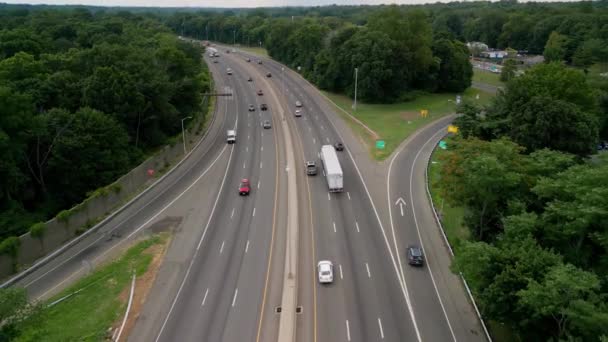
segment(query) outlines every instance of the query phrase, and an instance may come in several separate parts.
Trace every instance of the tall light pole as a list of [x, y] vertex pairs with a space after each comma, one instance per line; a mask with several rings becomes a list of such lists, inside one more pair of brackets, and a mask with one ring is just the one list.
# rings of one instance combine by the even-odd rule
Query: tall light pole
[[[281, 90], [284, 100], [285, 98], [285, 93], [284, 78], [284, 74], [285, 68], [283, 67], [281, 67], [281, 72], [282, 70], [281, 77]], [[283, 120], [285, 120], [284, 113], [283, 115]]]
[[207, 22], [206, 27], [206, 40], [209, 41], [209, 25]]
[[183, 146], [184, 154], [186, 154], [186, 148], [185, 137], [184, 124], [184, 120], [193, 118], [191, 116], [187, 116], [189, 117], [186, 117], [181, 120], [181, 124], [183, 140]]
[[236, 30], [237, 29], [233, 30], [233, 45], [235, 45], [236, 37]]
[[353, 108], [356, 112], [357, 100], [357, 91], [358, 73], [358, 68], [355, 68], [355, 90], [354, 101]]

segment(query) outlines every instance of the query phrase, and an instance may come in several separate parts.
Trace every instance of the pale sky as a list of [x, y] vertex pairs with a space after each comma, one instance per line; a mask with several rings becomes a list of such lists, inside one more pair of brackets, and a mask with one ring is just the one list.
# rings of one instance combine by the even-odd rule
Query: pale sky
[[[116, 6], [162, 7], [221, 7], [225, 8], [246, 7], [263, 7], [306, 6], [329, 5], [333, 4], [342, 5], [356, 5], [365, 4], [369, 5], [388, 4], [410, 4], [433, 3], [438, 0], [307, 0], [204, 0], [35, 0], [31, 1], [11, 0], [0, 0], [2, 2], [17, 4], [39, 4], [62, 5], [68, 4], [73, 5]], [[444, 0], [441, 2], [450, 2], [450, 0]], [[545, 2], [541, 0], [537, 2]]]

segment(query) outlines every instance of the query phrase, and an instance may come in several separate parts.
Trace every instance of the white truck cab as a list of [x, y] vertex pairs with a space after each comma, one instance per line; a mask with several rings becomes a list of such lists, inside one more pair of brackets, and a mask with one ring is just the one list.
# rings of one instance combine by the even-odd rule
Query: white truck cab
[[230, 144], [234, 144], [236, 141], [236, 131], [234, 130], [228, 130], [227, 133], [227, 143]]

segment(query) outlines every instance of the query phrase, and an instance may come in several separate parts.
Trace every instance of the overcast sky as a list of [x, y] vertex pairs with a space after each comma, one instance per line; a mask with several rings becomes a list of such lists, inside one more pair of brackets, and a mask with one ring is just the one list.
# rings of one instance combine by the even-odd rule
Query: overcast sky
[[[54, 5], [73, 4], [104, 6], [134, 6], [157, 7], [257, 7], [294, 6], [310, 6], [335, 4], [342, 5], [348, 5], [367, 4], [371, 5], [396, 3], [399, 4], [418, 4], [423, 3], [436, 2], [436, 0], [32, 0], [27, 1], [15, 0], [0, 0], [0, 2], [15, 3], [42, 4], [50, 4]], [[449, 0], [444, 0], [441, 2], [449, 2]]]

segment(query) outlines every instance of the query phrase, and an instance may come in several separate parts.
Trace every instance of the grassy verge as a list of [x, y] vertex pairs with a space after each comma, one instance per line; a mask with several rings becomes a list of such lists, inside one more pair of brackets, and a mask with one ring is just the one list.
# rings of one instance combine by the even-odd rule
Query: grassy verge
[[50, 303], [76, 291], [82, 291], [51, 307], [43, 309], [41, 313], [24, 322], [20, 329], [22, 333], [16, 341], [97, 341], [106, 340], [106, 333], [109, 327], [123, 315], [126, 308], [126, 301], [120, 297], [122, 292], [127, 291], [127, 298], [133, 272], [139, 277], [147, 271], [153, 256], [148, 250], [152, 247], [158, 245], [164, 246], [169, 240], [167, 235], [160, 234], [140, 242], [131, 248], [122, 256], [111, 263], [101, 267], [47, 302]]
[[265, 48], [255, 47], [246, 47], [241, 46], [239, 49], [255, 54], [265, 57], [269, 57], [267, 50]]
[[[446, 203], [440, 193], [440, 189], [441, 175], [440, 177], [441, 162], [440, 157], [448, 151], [438, 148], [433, 153], [431, 159], [431, 163], [428, 170], [429, 182], [429, 186], [433, 202], [441, 219], [444, 230], [450, 243], [456, 252], [461, 242], [468, 240], [470, 236], [469, 230], [463, 225], [464, 207], [453, 207]], [[447, 136], [444, 140], [447, 144], [447, 148], [450, 149], [450, 140]]]
[[501, 87], [505, 85], [504, 83], [500, 81], [500, 74], [493, 73], [489, 71], [483, 70], [476, 68], [474, 68], [473, 79], [474, 82], [476, 82], [488, 84], [496, 86]]
[[[353, 130], [365, 143], [376, 160], [382, 160], [388, 157], [398, 145], [417, 129], [438, 118], [454, 112], [456, 106], [454, 101], [456, 94], [431, 94], [423, 95], [410, 102], [390, 104], [369, 104], [358, 102], [356, 111], [351, 110], [352, 100], [346, 96], [332, 93], [324, 92], [338, 107], [348, 112], [376, 132], [380, 139], [385, 141], [386, 146], [384, 150], [376, 150], [375, 145], [375, 137], [340, 110], [336, 111], [346, 119], [346, 121]], [[472, 99], [481, 104], [488, 103], [493, 95], [479, 90], [469, 88], [464, 92], [463, 97]], [[428, 110], [428, 115], [425, 119], [419, 115], [422, 109]], [[479, 93], [479, 99], [475, 98]]]
[[[429, 186], [433, 202], [440, 217], [442, 222], [442, 226], [447, 237], [454, 250], [454, 253], [458, 253], [459, 246], [465, 241], [470, 240], [470, 233], [466, 226], [463, 224], [464, 208], [457, 206], [453, 207], [446, 203], [441, 195], [440, 190], [441, 177], [440, 174], [441, 162], [440, 157], [445, 154], [447, 150], [436, 148], [432, 155], [428, 171], [429, 181]], [[494, 321], [486, 321], [487, 327], [494, 341], [499, 342], [521, 341], [518, 337], [504, 325]], [[450, 138], [446, 137], [444, 140], [447, 144], [447, 148], [450, 149]]]

